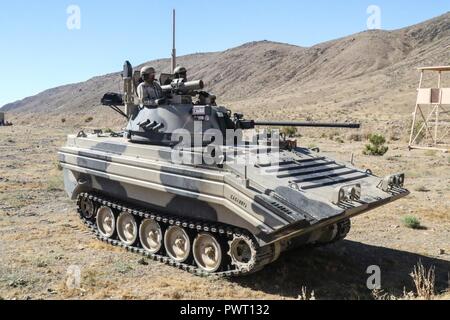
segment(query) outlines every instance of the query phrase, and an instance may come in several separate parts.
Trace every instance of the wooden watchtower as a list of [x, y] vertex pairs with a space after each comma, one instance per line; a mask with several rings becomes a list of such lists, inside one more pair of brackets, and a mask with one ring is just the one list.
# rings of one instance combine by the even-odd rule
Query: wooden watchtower
[[[450, 66], [439, 66], [437, 67], [429, 67], [419, 68], [420, 74], [420, 79], [416, 104], [414, 112], [409, 144], [409, 149], [416, 149], [435, 150], [447, 152], [450, 151], [450, 87], [443, 87], [443, 74], [448, 72], [450, 75]], [[437, 86], [433, 87], [424, 85], [425, 79], [424, 75], [431, 72], [437, 75]]]

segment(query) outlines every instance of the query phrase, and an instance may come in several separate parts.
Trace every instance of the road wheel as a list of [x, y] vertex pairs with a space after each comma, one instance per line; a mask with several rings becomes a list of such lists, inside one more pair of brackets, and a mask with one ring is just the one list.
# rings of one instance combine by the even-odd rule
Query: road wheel
[[200, 268], [205, 271], [209, 273], [213, 273], [217, 271], [220, 267], [222, 263], [223, 256], [221, 247], [219, 243], [216, 238], [212, 235], [208, 233], [202, 233], [197, 236], [194, 242], [193, 247], [193, 253], [195, 261]]
[[107, 238], [111, 238], [115, 235], [116, 227], [116, 221], [115, 216], [113, 212], [110, 208], [106, 207], [102, 207], [98, 210], [96, 219], [97, 225], [98, 231], [99, 231], [101, 235]]
[[138, 233], [139, 229], [135, 217], [131, 214], [123, 211], [120, 215], [117, 221], [117, 231], [119, 238], [125, 245], [132, 246], [135, 244], [138, 238]]
[[191, 245], [190, 239], [188, 235], [185, 230], [177, 226], [173, 226], [168, 228], [165, 234], [164, 240], [164, 244], [166, 249], [166, 251], [170, 258], [177, 262], [182, 263], [186, 261], [190, 257]]
[[159, 223], [151, 219], [147, 219], [142, 222], [139, 232], [140, 241], [142, 246], [148, 253], [152, 254], [156, 254], [161, 250], [163, 243], [163, 234]]

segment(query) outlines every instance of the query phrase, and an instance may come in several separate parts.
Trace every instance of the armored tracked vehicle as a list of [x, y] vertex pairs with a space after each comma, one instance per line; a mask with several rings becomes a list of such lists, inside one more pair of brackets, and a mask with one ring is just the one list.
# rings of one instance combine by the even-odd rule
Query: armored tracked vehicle
[[277, 260], [282, 252], [303, 245], [324, 245], [344, 239], [350, 230], [350, 219], [405, 196], [409, 193], [404, 187], [405, 174], [396, 174], [380, 178], [369, 171], [361, 170], [348, 163], [341, 163], [318, 152], [301, 147], [272, 130], [260, 132], [247, 137], [258, 126], [301, 126], [354, 128], [360, 125], [348, 124], [285, 123], [247, 120], [240, 114], [233, 114], [227, 108], [216, 105], [216, 97], [203, 90], [203, 82], [178, 79], [171, 74], [162, 74], [160, 80], [164, 97], [152, 105], [138, 104], [136, 94], [141, 75], [126, 61], [123, 72], [124, 94], [108, 93], [102, 98], [102, 104], [110, 107], [125, 117], [128, 124], [123, 133], [104, 134], [100, 131], [69, 136], [67, 143], [59, 152], [59, 160], [64, 172], [65, 188], [70, 197], [77, 202], [80, 217], [99, 239], [196, 274], [235, 276], [250, 274]]
[[202, 81], [186, 82], [171, 78], [171, 84], [162, 87], [166, 97], [159, 105], [149, 107], [135, 105], [136, 74], [127, 61], [124, 68], [125, 95], [107, 93], [102, 102], [128, 118], [128, 127], [123, 134], [83, 133], [68, 137], [67, 143], [59, 152], [59, 160], [64, 170], [65, 187], [71, 198], [77, 200], [79, 215], [101, 240], [198, 274], [243, 275], [257, 271], [278, 258], [282, 252], [290, 248], [310, 244], [327, 244], [344, 239], [350, 229], [351, 218], [405, 196], [409, 193], [404, 187], [404, 174], [397, 174], [381, 178], [348, 164], [336, 161], [309, 149], [303, 148], [273, 132], [258, 135], [246, 142], [242, 133], [259, 125], [270, 126], [294, 125], [298, 126], [357, 127], [351, 124], [321, 124], [261, 122], [245, 120], [241, 114], [232, 115], [229, 109], [211, 104], [213, 96], [204, 91]]

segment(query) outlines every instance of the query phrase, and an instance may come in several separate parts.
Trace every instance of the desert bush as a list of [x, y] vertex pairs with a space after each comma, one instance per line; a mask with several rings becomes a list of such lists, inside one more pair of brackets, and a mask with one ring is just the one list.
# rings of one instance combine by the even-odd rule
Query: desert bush
[[402, 220], [404, 225], [409, 228], [414, 229], [420, 229], [421, 227], [421, 223], [419, 219], [417, 217], [413, 216], [405, 216]]
[[315, 292], [313, 291], [309, 294], [307, 289], [306, 287], [302, 287], [301, 292], [297, 299], [297, 300], [302, 301], [312, 301], [316, 300], [315, 296]]
[[66, 119], [64, 118], [62, 118], [61, 121], [62, 123], [66, 123]]
[[381, 156], [382, 156], [388, 152], [389, 148], [383, 144], [387, 143], [386, 142], [386, 140], [384, 136], [380, 134], [372, 134], [369, 136], [369, 140], [370, 144], [367, 144], [363, 153], [366, 155]]
[[404, 290], [403, 295], [398, 297], [392, 294], [386, 293], [382, 290], [373, 290], [372, 295], [375, 300], [415, 300], [419, 299], [426, 300], [432, 300], [435, 296], [435, 267], [433, 266], [428, 269], [424, 267], [421, 261], [419, 261], [410, 274], [415, 286], [415, 292], [410, 291], [406, 291], [406, 287]]
[[425, 300], [430, 300], [434, 297], [435, 293], [435, 267], [433, 266], [427, 270], [423, 265], [420, 260], [416, 266], [415, 265], [413, 271], [410, 275], [414, 282], [416, 288], [417, 296]]
[[85, 119], [85, 123], [89, 123], [93, 121], [95, 119], [93, 117], [89, 117]]

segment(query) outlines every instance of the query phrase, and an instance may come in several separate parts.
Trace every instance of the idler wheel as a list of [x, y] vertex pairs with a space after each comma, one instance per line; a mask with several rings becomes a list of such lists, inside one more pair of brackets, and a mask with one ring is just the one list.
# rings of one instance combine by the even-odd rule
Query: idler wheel
[[129, 213], [124, 212], [120, 214], [120, 215], [117, 221], [117, 232], [120, 240], [126, 245], [131, 246], [135, 244], [137, 240], [138, 236], [138, 228], [136, 220], [133, 215]]
[[197, 236], [194, 242], [193, 247], [193, 253], [195, 261], [199, 268], [209, 273], [213, 273], [217, 271], [220, 267], [223, 259], [222, 250], [220, 245], [216, 238], [212, 235], [208, 233], [202, 233]]
[[236, 266], [240, 271], [247, 272], [251, 272], [255, 266], [256, 262], [256, 258], [257, 252], [254, 244], [252, 240], [245, 236], [235, 236], [233, 240], [229, 241], [229, 248], [230, 248], [228, 253], [231, 259], [232, 265]]
[[151, 219], [147, 219], [142, 222], [140, 227], [139, 234], [140, 241], [142, 246], [148, 253], [155, 254], [161, 250], [163, 243], [163, 234], [159, 223]]
[[177, 226], [172, 226], [166, 230], [164, 239], [164, 243], [166, 251], [170, 258], [177, 262], [182, 263], [186, 261], [190, 257], [191, 245], [190, 239], [188, 235], [185, 230]]
[[106, 207], [101, 207], [98, 211], [96, 221], [98, 230], [102, 236], [106, 237], [107, 238], [111, 238], [114, 236], [116, 229], [116, 220], [113, 212], [110, 208]]
[[80, 207], [82, 215], [85, 219], [89, 220], [93, 218], [95, 214], [95, 210], [94, 203], [90, 200], [86, 198], [82, 198], [80, 202]]

